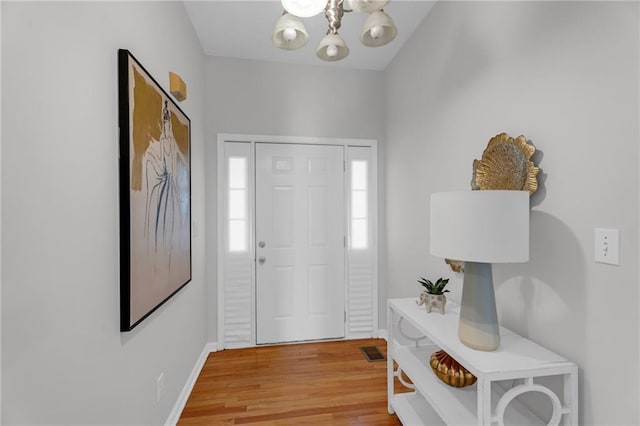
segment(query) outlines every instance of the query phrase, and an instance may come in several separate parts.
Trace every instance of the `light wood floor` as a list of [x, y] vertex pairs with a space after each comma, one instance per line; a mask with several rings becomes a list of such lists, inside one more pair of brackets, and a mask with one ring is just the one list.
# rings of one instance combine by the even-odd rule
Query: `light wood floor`
[[209, 355], [179, 421], [178, 425], [231, 425], [235, 424], [270, 425], [400, 425], [397, 416], [387, 414], [386, 361], [368, 362], [359, 350], [360, 346], [378, 346], [386, 355], [386, 341], [378, 339], [344, 341], [285, 345], [220, 351]]

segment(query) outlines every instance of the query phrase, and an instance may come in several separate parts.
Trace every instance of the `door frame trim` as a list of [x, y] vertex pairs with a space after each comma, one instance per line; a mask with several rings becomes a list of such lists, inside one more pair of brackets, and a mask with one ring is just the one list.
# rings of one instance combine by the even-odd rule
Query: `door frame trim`
[[[252, 154], [249, 163], [249, 177], [251, 181], [255, 176], [254, 152], [256, 143], [268, 143], [308, 145], [331, 145], [345, 147], [345, 160], [348, 147], [371, 147], [371, 195], [372, 247], [373, 259], [372, 284], [373, 288], [372, 325], [371, 337], [375, 337], [378, 330], [379, 266], [378, 189], [378, 163], [377, 140], [371, 139], [308, 137], [257, 135], [218, 133], [217, 138], [217, 157], [216, 161], [217, 189], [216, 217], [217, 227], [216, 243], [217, 253], [217, 278], [216, 282], [217, 294], [217, 342], [220, 349], [229, 347], [224, 340], [224, 266], [225, 242], [224, 233], [226, 229], [223, 214], [226, 177], [224, 175], [225, 165], [224, 142], [236, 142], [249, 143]], [[250, 212], [249, 220], [251, 224], [249, 228], [249, 256], [255, 260], [255, 225], [255, 200], [250, 196]], [[348, 310], [348, 300], [347, 288], [349, 268], [348, 262], [345, 266], [345, 310]], [[255, 287], [255, 262], [252, 262], [251, 281]], [[250, 346], [256, 346], [256, 331], [254, 326], [251, 338], [252, 342]], [[345, 339], [364, 337], [348, 335], [345, 322]], [[346, 231], [348, 226], [345, 207], [344, 221]], [[345, 188], [345, 203], [348, 202], [346, 187]], [[252, 304], [255, 310], [255, 300], [252, 300]], [[255, 289], [252, 297], [255, 299]]]

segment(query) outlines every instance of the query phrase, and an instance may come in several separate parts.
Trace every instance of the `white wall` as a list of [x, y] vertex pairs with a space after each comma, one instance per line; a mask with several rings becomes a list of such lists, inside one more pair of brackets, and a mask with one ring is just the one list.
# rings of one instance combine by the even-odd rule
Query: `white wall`
[[[530, 263], [494, 268], [501, 322], [579, 363], [581, 376], [581, 424], [638, 424], [638, 191], [638, 5], [633, 3], [439, 2], [386, 73], [343, 70], [218, 58], [204, 58], [180, 3], [25, 3], [2, 2], [2, 412], [4, 424], [156, 424], [164, 422], [206, 339], [216, 341], [216, 171], [216, 162], [216, 133], [372, 138], [379, 140], [381, 204], [382, 252], [380, 305], [389, 297], [413, 296], [419, 291], [415, 279], [420, 275], [455, 277], [450, 286], [459, 288], [462, 282], [428, 252], [428, 195], [434, 191], [469, 188], [472, 160], [480, 157], [488, 139], [501, 131], [526, 135], [539, 150], [535, 160], [543, 170], [532, 214]], [[189, 99], [180, 105], [192, 119], [192, 153], [194, 281], [132, 333], [119, 333], [116, 49], [128, 47], [166, 89], [168, 70], [180, 73], [189, 86]], [[621, 231], [621, 265], [616, 267], [592, 263], [593, 227], [618, 227]], [[168, 393], [158, 405], [155, 401], [156, 377], [164, 371]], [[616, 368], [609, 368], [604, 361], [613, 358]], [[386, 83], [386, 98], [379, 90]]]
[[[419, 290], [415, 280], [419, 275], [455, 277], [449, 285], [458, 291], [462, 281], [429, 252], [429, 193], [440, 191], [469, 189], [473, 159], [479, 159], [489, 139], [504, 130], [514, 137], [523, 134], [539, 149], [534, 161], [541, 167], [541, 187], [533, 198], [530, 262], [523, 264], [494, 267], [499, 313], [502, 323], [578, 363], [580, 370], [581, 425], [630, 425], [639, 423], [638, 410], [638, 229], [639, 51], [638, 4], [605, 2], [438, 2], [386, 73], [387, 89], [386, 141], [387, 157], [387, 256], [389, 295], [395, 297], [415, 296]], [[620, 267], [593, 263], [593, 227], [620, 228], [621, 242]]]
[[[188, 85], [189, 99], [180, 104], [192, 121], [192, 212], [194, 221], [204, 226], [204, 69], [203, 54], [181, 2], [2, 2], [2, 390], [3, 424], [163, 424], [203, 348], [206, 337], [204, 266], [204, 234], [193, 238], [193, 281], [131, 333], [119, 333], [119, 286], [117, 49], [128, 48], [166, 90], [169, 70], [179, 73]], [[156, 378], [164, 371], [166, 390], [163, 400], [156, 404]]]
[[[214, 57], [207, 57], [206, 62], [206, 101], [207, 121], [206, 125], [207, 197], [207, 268], [209, 317], [208, 321], [209, 341], [217, 341], [217, 273], [216, 194], [217, 182], [216, 169], [210, 166], [216, 164], [216, 140], [218, 133], [376, 139], [381, 141], [384, 127], [384, 110], [382, 100], [384, 86], [382, 73], [374, 71], [341, 70], [319, 66], [306, 66]], [[383, 288], [379, 299], [386, 299]], [[379, 182], [379, 188], [383, 187], [383, 182]]]

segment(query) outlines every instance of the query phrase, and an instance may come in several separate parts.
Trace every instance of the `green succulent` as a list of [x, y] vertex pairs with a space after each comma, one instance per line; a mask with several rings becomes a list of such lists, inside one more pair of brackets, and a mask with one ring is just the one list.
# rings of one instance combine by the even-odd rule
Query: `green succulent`
[[450, 279], [439, 278], [435, 283], [420, 276], [421, 279], [417, 282], [424, 286], [426, 290], [429, 294], [440, 295], [445, 293], [450, 291], [445, 288]]

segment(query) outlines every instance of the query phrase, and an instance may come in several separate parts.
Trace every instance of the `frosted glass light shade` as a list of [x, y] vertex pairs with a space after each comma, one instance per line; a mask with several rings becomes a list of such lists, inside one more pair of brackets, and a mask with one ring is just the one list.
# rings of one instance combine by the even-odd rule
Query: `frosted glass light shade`
[[287, 12], [298, 17], [309, 17], [314, 16], [322, 12], [325, 8], [327, 4], [327, 0], [281, 0], [282, 5]]
[[[272, 36], [272, 40], [275, 46], [285, 50], [294, 50], [304, 47], [308, 41], [308, 33], [302, 21], [295, 16], [289, 13], [285, 13], [277, 20]], [[295, 30], [295, 38], [288, 40], [285, 36], [285, 30], [290, 29]]]
[[468, 191], [435, 193], [431, 195], [431, 229], [430, 252], [435, 256], [457, 260], [490, 263], [516, 263], [529, 261], [529, 193], [525, 191], [492, 190]]
[[[397, 36], [397, 29], [391, 17], [382, 11], [375, 11], [368, 16], [364, 23], [361, 35], [361, 41], [365, 46], [374, 47], [382, 46], [392, 41]], [[382, 34], [378, 37], [376, 33], [382, 29]]]
[[366, 13], [370, 13], [375, 11], [380, 10], [386, 6], [391, 0], [349, 0], [349, 5], [352, 10], [359, 12]]
[[338, 34], [328, 33], [321, 41], [317, 49], [316, 54], [322, 60], [331, 62], [340, 60], [348, 56], [349, 50], [344, 41]]

